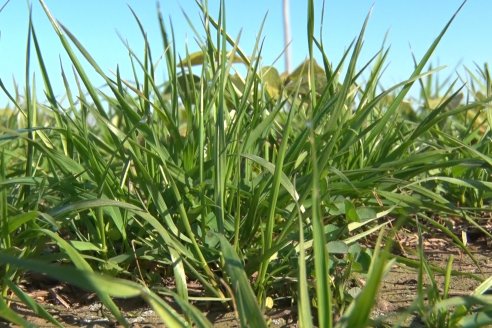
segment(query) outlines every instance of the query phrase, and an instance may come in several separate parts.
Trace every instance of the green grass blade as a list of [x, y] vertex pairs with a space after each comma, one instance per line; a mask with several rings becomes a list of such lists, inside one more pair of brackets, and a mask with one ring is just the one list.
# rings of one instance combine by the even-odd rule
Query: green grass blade
[[114, 206], [131, 212], [141, 217], [152, 226], [159, 235], [166, 246], [171, 248], [184, 255], [188, 258], [193, 258], [190, 252], [179, 242], [169, 234], [169, 233], [158, 220], [148, 212], [134, 205], [114, 200], [100, 199], [82, 201], [62, 206], [51, 211], [50, 215], [54, 217], [61, 217], [70, 213], [80, 211], [97, 208], [97, 207]]
[[[374, 127], [368, 137], [367, 143], [373, 140], [383, 132], [387, 127], [389, 121], [394, 115], [394, 114], [399, 107], [404, 98], [408, 93], [414, 82], [412, 82], [405, 85], [395, 98], [382, 117]], [[466, 2], [465, 0], [455, 12], [451, 18], [447, 23], [438, 36], [433, 42], [426, 52], [423, 57], [420, 61], [411, 75], [410, 79], [412, 80], [418, 76], [422, 71], [439, 43], [453, 21]]]
[[[71, 260], [77, 268], [83, 272], [93, 272], [92, 268], [86, 260], [66, 241], [57, 234], [45, 229], [40, 230], [45, 234], [52, 238], [59, 246], [63, 251], [67, 253]], [[97, 289], [96, 292], [104, 305], [108, 308], [121, 324], [128, 325], [128, 323], [113, 300], [109, 296], [108, 291], [104, 291], [100, 289]]]
[[[290, 110], [286, 124], [284, 128], [284, 132], [277, 159], [273, 178], [272, 189], [270, 190], [269, 211], [266, 228], [264, 241], [263, 252], [268, 252], [272, 246], [272, 242], [274, 231], [275, 217], [277, 209], [277, 202], [282, 179], [284, 175], [283, 169], [285, 156], [287, 149], [292, 118], [294, 110]], [[268, 269], [269, 259], [265, 259], [260, 266], [258, 280], [258, 285], [261, 291], [263, 291], [264, 285], [264, 280]], [[259, 294], [259, 299], [263, 301], [263, 295]]]
[[[489, 305], [487, 308], [482, 308], [480, 311], [464, 317], [458, 321], [459, 327], [465, 328], [488, 327], [492, 324], [492, 306]], [[492, 304], [492, 300], [491, 300], [489, 304]]]
[[475, 289], [473, 292], [473, 295], [481, 295], [488, 291], [492, 289], [492, 276], [491, 276], [485, 280], [477, 287]]
[[[267, 161], [263, 158], [259, 156], [251, 154], [241, 154], [242, 157], [249, 159], [254, 162], [260, 165], [269, 171], [273, 176], [277, 171], [276, 166], [272, 163]], [[280, 172], [280, 183], [290, 195], [294, 201], [299, 201], [299, 195], [294, 186], [287, 176], [284, 172]], [[301, 206], [301, 211], [304, 212], [305, 210], [303, 206]]]
[[[35, 30], [33, 25], [30, 26], [33, 40], [36, 53], [38, 60], [39, 65], [43, 79], [45, 88], [45, 93], [51, 106], [52, 111], [53, 111], [56, 123], [58, 127], [62, 127], [62, 118], [60, 114], [60, 110], [52, 87], [48, 73], [42, 54]], [[66, 137], [62, 133], [61, 139], [64, 151], [66, 155], [68, 150]]]
[[228, 241], [223, 235], [218, 235], [224, 260], [225, 268], [230, 280], [233, 300], [236, 304], [236, 307], [239, 314], [239, 319], [241, 323], [241, 327], [268, 327], [259, 306], [243, 267], [243, 265], [233, 248]]
[[[67, 39], [63, 33], [63, 30], [60, 25], [53, 16], [46, 5], [44, 0], [39, 0], [42, 7], [48, 17], [65, 50], [70, 59], [78, 73], [93, 101], [98, 111], [103, 117], [107, 118], [107, 115], [102, 104], [100, 100], [97, 92], [87, 75], [80, 62], [73, 51], [69, 44]], [[89, 56], [91, 58], [87, 51], [86, 52], [82, 47], [82, 51], [85, 56]], [[102, 70], [96, 65], [94, 68], [99, 72], [102, 73]], [[95, 60], [90, 60], [91, 64], [95, 64]], [[104, 74], [101, 75], [105, 76]]]
[[298, 297], [297, 301], [298, 303], [299, 326], [303, 328], [308, 328], [313, 327], [312, 315], [311, 310], [311, 304], [309, 294], [309, 290], [307, 274], [306, 263], [305, 249], [304, 234], [304, 228], [302, 216], [299, 208], [297, 204], [298, 209], [299, 231], [299, 251], [298, 264], [299, 268]]
[[452, 267], [453, 267], [454, 256], [451, 254], [448, 260], [448, 262], [446, 268], [445, 280], [444, 284], [443, 299], [449, 298], [448, 297], [451, 284]]
[[318, 325], [322, 328], [331, 328], [333, 325], [332, 300], [331, 281], [327, 268], [329, 267], [329, 257], [324, 232], [324, 227], [320, 201], [320, 188], [319, 183], [320, 175], [319, 171], [318, 148], [315, 130], [318, 127], [314, 125], [314, 113], [316, 106], [315, 78], [314, 65], [313, 43], [314, 37], [314, 0], [309, 0], [307, 19], [308, 25], [307, 29], [308, 35], [309, 63], [309, 68], [308, 75], [310, 90], [310, 99], [311, 101], [309, 115], [311, 125], [309, 128], [309, 133], [310, 155], [312, 168], [311, 185], [311, 198], [312, 204], [311, 213], [313, 240], [314, 263], [316, 282], [316, 296]]
[[[0, 227], [1, 227], [0, 231], [1, 239], [0, 244], [3, 249], [9, 249], [11, 246], [11, 239], [9, 225], [8, 205], [7, 196], [7, 189], [5, 185], [8, 183], [5, 176], [6, 169], [5, 162], [5, 152], [3, 149], [0, 153], [0, 216]], [[5, 273], [3, 268], [1, 274], [4, 275]], [[3, 289], [1, 292], [3, 295]]]
[[6, 281], [9, 287], [19, 299], [24, 304], [30, 308], [33, 312], [35, 314], [46, 320], [52, 324], [57, 327], [63, 327], [61, 323], [60, 323], [45, 309], [32, 298], [27, 294], [23, 291], [16, 285], [10, 281]]
[[369, 271], [368, 278], [364, 287], [360, 293], [347, 310], [336, 327], [359, 328], [367, 327], [370, 319], [371, 311], [377, 299], [377, 294], [381, 283], [385, 273], [391, 266], [391, 264], [386, 263], [388, 249], [391, 247], [391, 242], [387, 242], [385, 249], [381, 251], [381, 245], [386, 230], [381, 229], [377, 242], [372, 262]]
[[[34, 149], [33, 144], [28, 140], [34, 140], [34, 136], [32, 129], [36, 124], [36, 109], [35, 100], [30, 90], [31, 86], [30, 79], [31, 81], [30, 70], [30, 55], [32, 31], [32, 9], [30, 9], [29, 20], [29, 25], [27, 41], [26, 52], [25, 77], [25, 95], [26, 117], [27, 140], [26, 147], [26, 154], [25, 173], [26, 177], [32, 176]], [[28, 210], [29, 206], [29, 200], [31, 192], [30, 186], [25, 185], [23, 189], [24, 210]], [[35, 85], [33, 85], [33, 90], [35, 90]]]
[[34, 325], [28, 322], [23, 318], [7, 306], [7, 302], [6, 304], [4, 297], [0, 297], [0, 317], [5, 319], [12, 323], [21, 326], [19, 327], [23, 327], [34, 328], [35, 326]]
[[[226, 145], [225, 136], [224, 117], [225, 109], [224, 92], [226, 80], [226, 66], [227, 62], [226, 55], [226, 44], [222, 33], [217, 32], [217, 47], [220, 48], [219, 59], [219, 88], [217, 96], [218, 98], [215, 107], [215, 126], [213, 146], [214, 176], [214, 193], [215, 209], [217, 224], [217, 229], [219, 233], [224, 234], [225, 204], [226, 162]], [[225, 29], [224, 2], [220, 1], [219, 24], [220, 30]], [[214, 55], [211, 56], [213, 60]]]
[[47, 264], [41, 261], [20, 259], [1, 252], [0, 263], [4, 264], [8, 263], [17, 267], [27, 270], [45, 274], [58, 280], [66, 282], [83, 289], [94, 291], [99, 294], [106, 294], [114, 297], [127, 298], [141, 296], [148, 301], [151, 300], [150, 305], [152, 305], [156, 311], [166, 323], [173, 327], [187, 327], [186, 321], [169, 305], [161, 300], [159, 301], [157, 297], [139, 284], [129, 281], [101, 275], [91, 272], [68, 267]]

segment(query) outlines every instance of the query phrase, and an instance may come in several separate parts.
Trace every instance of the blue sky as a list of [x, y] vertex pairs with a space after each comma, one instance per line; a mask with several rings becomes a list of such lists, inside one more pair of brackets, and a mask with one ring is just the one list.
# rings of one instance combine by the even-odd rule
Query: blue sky
[[[387, 31], [389, 36], [385, 44], [390, 47], [388, 66], [382, 81], [389, 86], [408, 77], [413, 66], [411, 50], [419, 59], [461, 3], [461, 0], [432, 1], [420, 0], [405, 1], [387, 0], [326, 0], [326, 10], [323, 31], [323, 36], [328, 56], [336, 64], [345, 49], [358, 34], [365, 17], [373, 5], [373, 9], [366, 34], [362, 60], [368, 59], [379, 50]], [[137, 53], [142, 53], [143, 43], [138, 27], [128, 7], [132, 7], [141, 20], [148, 34], [155, 60], [163, 53], [157, 19], [156, 1], [140, 0], [87, 0], [83, 1], [67, 0], [45, 0], [54, 16], [68, 28], [86, 48], [105, 71], [111, 75], [119, 64], [122, 76], [131, 80], [131, 74], [128, 53], [118, 36], [119, 33]], [[446, 77], [464, 65], [473, 68], [474, 63], [482, 64], [491, 61], [492, 51], [489, 25], [492, 14], [492, 0], [469, 0], [452, 25], [437, 49], [432, 61], [436, 65], [448, 65], [442, 74]], [[226, 0], [228, 33], [235, 37], [242, 31], [240, 44], [247, 53], [251, 52], [262, 20], [267, 13], [263, 34], [264, 38], [263, 65], [271, 65], [283, 50], [282, 0]], [[11, 0], [0, 13], [0, 77], [9, 91], [14, 92], [14, 78], [22, 93], [25, 83], [25, 70], [28, 17], [28, 1]], [[32, 1], [34, 25], [55, 91], [59, 96], [63, 95], [60, 60], [68, 74], [71, 70], [70, 63], [41, 7], [37, 1]], [[177, 50], [184, 56], [186, 46], [193, 51], [196, 47], [195, 37], [181, 10], [185, 10], [201, 33], [199, 11], [194, 0], [159, 0], [161, 10], [167, 22], [171, 20], [175, 31]], [[293, 63], [294, 67], [307, 57], [306, 34], [306, 1], [291, 0], [292, 42]], [[38, 100], [43, 100], [42, 83], [33, 52], [31, 75], [36, 74]], [[315, 0], [316, 20], [320, 22], [322, 0]], [[102, 84], [96, 73], [87, 69], [96, 86]], [[217, 1], [210, 0], [210, 12], [218, 13]], [[4, 93], [0, 90], [0, 107], [8, 103]], [[274, 64], [282, 71], [284, 67], [283, 58]], [[164, 64], [157, 70], [164, 79]], [[0, 0], [1, 6], [6, 0]], [[316, 31], [319, 36], [319, 24]]]

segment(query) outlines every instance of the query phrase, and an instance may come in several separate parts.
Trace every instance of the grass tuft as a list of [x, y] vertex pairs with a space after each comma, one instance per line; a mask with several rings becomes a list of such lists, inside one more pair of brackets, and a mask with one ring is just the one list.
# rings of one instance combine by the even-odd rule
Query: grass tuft
[[[164, 53], [156, 62], [142, 21], [132, 12], [142, 36], [143, 57], [125, 43], [133, 76], [121, 77], [119, 68], [109, 77], [74, 35], [54, 18], [44, 0], [39, 1], [71, 62], [72, 72], [62, 68], [62, 77], [50, 76], [43, 54], [43, 43], [29, 15], [24, 93], [12, 92], [0, 81], [0, 87], [13, 104], [0, 113], [0, 318], [25, 327], [29, 324], [9, 307], [15, 299], [54, 325], [63, 326], [29, 296], [20, 283], [29, 270], [95, 292], [117, 321], [126, 327], [129, 323], [112, 298], [142, 297], [171, 327], [212, 327], [199, 302], [213, 300], [224, 312], [233, 309], [241, 326], [266, 327], [270, 308], [297, 307], [296, 319], [302, 327], [364, 327], [382, 322], [375, 313], [379, 288], [394, 264], [414, 268], [419, 281], [415, 303], [398, 315], [420, 314], [427, 326], [446, 327], [491, 324], [490, 278], [467, 274], [482, 282], [471, 295], [453, 296], [449, 287], [458, 274], [451, 258], [444, 269], [426, 260], [423, 244], [425, 233], [439, 233], [479, 266], [469, 246], [467, 236], [455, 227], [473, 227], [488, 239], [492, 237], [485, 224], [492, 204], [491, 85], [488, 65], [467, 71], [468, 76], [436, 84], [437, 69], [427, 66], [432, 54], [466, 1], [456, 11], [420, 60], [415, 59], [415, 68], [409, 79], [383, 89], [380, 81], [390, 54], [384, 45], [367, 63], [360, 63], [368, 15], [358, 35], [337, 64], [330, 61], [321, 36], [315, 36], [315, 1], [307, 1], [307, 60], [289, 73], [264, 64], [260, 58], [264, 47], [261, 28], [250, 56], [240, 48], [240, 34], [235, 38], [227, 33], [226, 1], [221, 1], [217, 20], [208, 10], [206, 2], [196, 1], [202, 13], [202, 26], [194, 26], [184, 13], [199, 47], [197, 52], [178, 54], [172, 25], [165, 23], [160, 10], [157, 14]], [[394, 253], [400, 234], [415, 233], [420, 240], [415, 257]], [[37, 62], [43, 81], [45, 99], [38, 100], [31, 74]], [[105, 88], [96, 88], [84, 70], [86, 64], [105, 80]], [[64, 100], [55, 98], [51, 82], [60, 77], [66, 90]], [[410, 88], [420, 88], [420, 99], [409, 99]], [[190, 283], [201, 285], [200, 295], [191, 295]], [[438, 273], [445, 276], [443, 292], [435, 277]], [[168, 79], [161, 84], [158, 78], [163, 70]]]

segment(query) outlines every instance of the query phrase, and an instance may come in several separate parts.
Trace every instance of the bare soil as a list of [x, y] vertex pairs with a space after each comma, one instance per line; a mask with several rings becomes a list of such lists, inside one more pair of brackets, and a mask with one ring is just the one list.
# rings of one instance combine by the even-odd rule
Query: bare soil
[[[48, 281], [34, 281], [24, 283], [22, 287], [66, 327], [118, 327], [117, 323], [94, 295], [66, 285]], [[473, 274], [484, 279], [492, 275], [492, 246], [489, 242], [479, 238], [468, 246], [479, 266], [468, 256], [450, 242], [439, 238], [427, 238], [424, 244], [426, 256], [430, 264], [441, 269], [445, 268], [451, 255], [455, 257], [453, 269], [464, 274], [453, 276], [451, 285], [450, 296], [466, 295], [471, 293], [481, 282], [465, 274]], [[404, 327], [423, 327], [421, 320], [413, 313], [406, 312], [415, 300], [417, 292], [417, 272], [415, 268], [401, 264], [397, 264], [392, 267], [381, 286], [378, 299], [372, 315], [376, 326], [390, 326], [397, 323]], [[116, 300], [132, 327], [166, 327], [152, 310], [141, 299], [127, 299], [125, 300]], [[268, 319], [271, 327], [297, 327], [296, 309], [287, 307], [274, 310], [268, 313]], [[228, 328], [239, 327], [239, 323], [235, 318], [234, 312], [221, 308], [203, 308], [208, 318], [217, 327]], [[415, 252], [417, 240], [411, 238], [411, 234], [405, 233], [405, 238], [399, 239], [398, 248], [401, 258], [409, 260], [416, 259]], [[51, 327], [51, 324], [36, 316], [20, 302], [14, 301], [11, 306], [14, 310], [36, 326], [41, 327]], [[437, 282], [443, 287], [444, 274], [436, 271], [435, 276]], [[15, 326], [0, 319], [0, 327], [15, 327]]]
[[[481, 237], [474, 240], [468, 247], [473, 259], [466, 254], [447, 239], [439, 238], [429, 238], [424, 242], [425, 256], [433, 270], [435, 280], [442, 296], [445, 277], [444, 272], [450, 258], [454, 256], [453, 269], [457, 274], [451, 278], [449, 297], [469, 295], [480, 285], [481, 281], [492, 275], [492, 243], [485, 238]], [[408, 309], [416, 300], [418, 284], [418, 275], [415, 267], [399, 264], [394, 266], [385, 278], [379, 292], [378, 302], [373, 312], [373, 316], [381, 325], [386, 324], [391, 326], [398, 323], [402, 327], [414, 328], [425, 327], [420, 318], [413, 313], [408, 313]], [[417, 260], [418, 257], [409, 251], [415, 250], [417, 239], [406, 240], [402, 243], [403, 257], [408, 260]], [[424, 275], [424, 288], [430, 285], [430, 279]]]

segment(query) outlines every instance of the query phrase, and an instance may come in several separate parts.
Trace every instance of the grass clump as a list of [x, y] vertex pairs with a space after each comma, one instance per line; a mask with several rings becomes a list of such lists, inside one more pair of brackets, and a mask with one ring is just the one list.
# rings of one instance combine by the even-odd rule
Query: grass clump
[[[157, 68], [140, 20], [134, 15], [144, 40], [144, 57], [139, 59], [129, 47], [129, 58], [134, 74], [130, 81], [122, 78], [117, 68], [115, 76], [107, 76], [73, 34], [53, 18], [45, 3], [40, 1], [73, 65], [77, 89], [73, 90], [64, 71], [66, 102], [56, 100], [33, 23], [29, 27], [26, 77], [34, 57], [37, 61], [45, 84], [46, 103], [39, 103], [27, 77], [25, 95], [13, 95], [1, 84], [15, 107], [2, 113], [0, 171], [1, 238], [0, 263], [1, 285], [0, 316], [17, 324], [27, 324], [7, 305], [14, 294], [47, 320], [60, 324], [17, 286], [25, 271], [35, 271], [95, 292], [120, 323], [128, 324], [111, 297], [143, 297], [169, 326], [212, 326], [193, 301], [212, 300], [235, 309], [241, 326], [266, 327], [265, 309], [295, 304], [302, 327], [364, 327], [372, 323], [371, 314], [382, 279], [394, 263], [412, 265], [432, 277], [434, 271], [421, 253], [420, 261], [412, 262], [392, 253], [392, 239], [402, 226], [417, 230], [439, 229], [467, 254], [473, 255], [450, 227], [450, 217], [459, 218], [490, 236], [481, 222], [483, 212], [491, 202], [490, 75], [487, 65], [473, 76], [467, 90], [456, 81], [443, 85], [432, 83], [434, 71], [424, 72], [432, 53], [454, 18], [443, 29], [407, 80], [381, 92], [378, 87], [388, 51], [383, 49], [359, 69], [366, 19], [357, 38], [337, 65], [331, 64], [320, 40], [313, 35], [314, 3], [308, 1], [308, 60], [290, 74], [280, 74], [274, 67], [262, 66], [260, 35], [251, 55], [244, 54], [235, 38], [227, 34], [224, 2], [216, 21], [201, 2], [204, 36], [196, 35], [201, 51], [181, 57], [175, 52], [175, 41], [158, 13], [168, 80], [163, 85], [156, 82]], [[465, 324], [477, 317], [490, 324], [490, 301], [482, 285], [476, 295], [463, 298], [436, 297], [426, 304], [421, 289], [415, 308], [429, 323]], [[108, 92], [96, 89], [87, 76], [81, 58], [105, 80]], [[419, 108], [408, 102], [408, 90], [417, 83], [422, 88]], [[189, 281], [197, 281], [203, 288], [202, 294], [190, 296]], [[365, 285], [356, 288], [349, 286], [355, 274], [365, 277]], [[455, 306], [460, 306], [460, 315], [449, 319], [441, 313]], [[173, 286], [161, 284], [168, 277], [173, 279]], [[242, 76], [235, 69], [239, 65], [246, 69]], [[320, 54], [321, 64], [315, 62], [315, 53]]]

